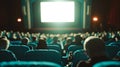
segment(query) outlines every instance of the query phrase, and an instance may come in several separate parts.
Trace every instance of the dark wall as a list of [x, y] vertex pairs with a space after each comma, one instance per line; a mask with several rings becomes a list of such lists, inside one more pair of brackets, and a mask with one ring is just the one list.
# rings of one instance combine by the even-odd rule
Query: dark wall
[[9, 30], [14, 29], [12, 30], [16, 29], [18, 29], [21, 28], [19, 27], [24, 28], [20, 26], [23, 26], [22, 23], [23, 22], [19, 23], [17, 22], [17, 18], [21, 17], [22, 19], [21, 5], [21, 4], [20, 0], [1, 0], [0, 5], [0, 29], [4, 29]]
[[119, 3], [120, 5], [120, 0], [93, 0], [92, 5], [92, 17], [95, 16], [97, 16], [99, 20], [98, 21], [97, 23], [93, 22], [91, 18], [91, 28], [93, 29], [102, 30], [100, 29], [105, 30], [119, 30], [120, 28], [120, 18], [119, 20], [120, 16], [120, 8]]
[[[10, 20], [8, 16], [10, 15], [10, 12], [8, 6], [9, 3], [5, 1], [8, 1], [6, 0], [2, 0], [0, 3], [0, 28], [2, 28], [7, 25]], [[6, 4], [5, 5], [5, 3], [6, 3]]]
[[110, 10], [108, 20], [108, 24], [111, 29], [111, 30], [116, 29], [120, 29], [120, 5], [119, 7], [120, 3], [120, 0], [111, 0]]
[[98, 21], [97, 22], [93, 22], [91, 18], [91, 26], [92, 30], [96, 30], [94, 29], [99, 30], [103, 29], [103, 30], [108, 28], [108, 22], [107, 24], [110, 10], [111, 0], [93, 0], [92, 5], [92, 11], [91, 9], [92, 13], [92, 19], [95, 15], [96, 16], [98, 17]]

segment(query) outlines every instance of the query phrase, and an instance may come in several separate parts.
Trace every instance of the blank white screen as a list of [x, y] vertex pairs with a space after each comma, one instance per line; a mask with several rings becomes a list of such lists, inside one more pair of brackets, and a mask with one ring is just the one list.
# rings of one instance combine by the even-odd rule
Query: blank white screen
[[74, 22], [74, 12], [75, 10], [74, 9], [75, 5], [73, 1], [68, 1], [70, 2], [40, 2], [40, 8], [41, 12], [40, 10], [41, 14], [41, 18], [40, 16], [41, 22], [45, 22], [43, 23], [48, 22], [52, 22], [56, 23], [61, 22]]

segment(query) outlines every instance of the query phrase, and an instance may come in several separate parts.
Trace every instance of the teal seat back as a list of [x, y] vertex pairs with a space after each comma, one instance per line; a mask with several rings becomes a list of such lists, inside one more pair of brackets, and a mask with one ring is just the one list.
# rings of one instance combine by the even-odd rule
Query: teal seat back
[[12, 45], [14, 46], [9, 46], [8, 50], [12, 51], [16, 56], [18, 60], [22, 60], [21, 59], [25, 53], [26, 52], [31, 49], [27, 46], [23, 45]]
[[17, 59], [14, 53], [8, 50], [0, 50], [0, 62], [7, 61], [17, 61]]
[[73, 54], [73, 58], [72, 63], [73, 61], [73, 67], [76, 67], [77, 63], [82, 60], [88, 60], [89, 58], [85, 53], [83, 49], [79, 50], [76, 50]]
[[27, 62], [29, 61], [13, 61], [9, 62], [4, 62], [0, 63], [0, 67], [63, 67], [58, 64], [51, 62], [47, 62], [43, 61], [41, 62], [31, 61]]
[[120, 61], [102, 61], [104, 62], [99, 62], [93, 65], [93, 67], [120, 67]]
[[39, 49], [37, 50], [31, 50], [25, 53], [23, 60], [24, 61], [47, 61], [56, 63], [61, 64], [61, 53], [56, 50], [48, 49]]

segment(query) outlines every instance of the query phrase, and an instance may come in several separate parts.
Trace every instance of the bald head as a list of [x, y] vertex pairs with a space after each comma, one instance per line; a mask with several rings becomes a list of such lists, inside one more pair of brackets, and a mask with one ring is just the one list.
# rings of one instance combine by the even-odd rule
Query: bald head
[[3, 49], [7, 50], [9, 46], [10, 42], [5, 36], [5, 38], [3, 37], [1, 38], [0, 39], [0, 49]]
[[91, 36], [87, 38], [84, 42], [84, 49], [90, 57], [100, 56], [104, 56], [105, 54], [105, 46], [104, 41], [94, 36]]

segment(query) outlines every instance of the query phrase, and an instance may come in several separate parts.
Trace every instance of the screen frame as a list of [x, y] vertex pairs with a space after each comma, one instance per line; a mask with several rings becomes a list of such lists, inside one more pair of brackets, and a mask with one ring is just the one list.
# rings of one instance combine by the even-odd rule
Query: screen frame
[[[77, 0], [63, 0], [64, 1], [74, 1], [75, 3], [75, 22], [60, 23], [41, 23], [40, 14], [40, 10], [39, 12], [40, 8], [40, 2], [44, 2], [48, 1], [46, 2], [54, 1], [56, 0], [37, 0], [31, 3], [31, 13], [30, 11], [31, 15], [32, 28], [57, 28], [55, 27], [64, 28], [71, 28], [69, 27], [76, 28], [82, 28], [83, 24], [83, 4]], [[61, 1], [61, 0], [57, 0], [57, 1]]]

